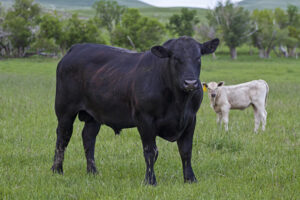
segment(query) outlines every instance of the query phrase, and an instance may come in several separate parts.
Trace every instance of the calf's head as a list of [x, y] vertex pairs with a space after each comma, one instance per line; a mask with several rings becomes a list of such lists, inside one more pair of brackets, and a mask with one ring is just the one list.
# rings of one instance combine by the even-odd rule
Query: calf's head
[[208, 94], [211, 99], [215, 99], [218, 93], [219, 87], [223, 86], [225, 83], [226, 82], [222, 81], [218, 83], [214, 82], [205, 83], [205, 82], [202, 83], [203, 87], [207, 88]]
[[177, 39], [171, 39], [166, 42], [161, 46], [155, 46], [151, 48], [151, 52], [156, 56], [162, 59], [168, 59], [168, 64], [167, 68], [168, 73], [173, 85], [181, 90], [186, 92], [190, 92], [201, 88], [201, 84], [199, 79], [201, 67], [201, 56], [207, 54], [213, 53], [216, 49], [219, 43], [219, 39], [214, 39], [210, 41], [206, 42], [202, 44], [190, 37], [183, 36]]

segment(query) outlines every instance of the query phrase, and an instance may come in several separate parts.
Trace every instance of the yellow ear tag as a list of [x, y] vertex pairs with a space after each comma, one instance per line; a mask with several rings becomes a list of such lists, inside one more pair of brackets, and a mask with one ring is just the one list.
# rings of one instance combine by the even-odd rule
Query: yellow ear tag
[[207, 87], [205, 86], [203, 86], [203, 91], [206, 92], [207, 92]]

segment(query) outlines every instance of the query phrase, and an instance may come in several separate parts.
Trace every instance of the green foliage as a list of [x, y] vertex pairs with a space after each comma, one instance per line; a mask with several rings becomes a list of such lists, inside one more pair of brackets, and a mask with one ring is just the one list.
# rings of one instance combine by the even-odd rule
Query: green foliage
[[119, 23], [122, 15], [125, 11], [126, 10], [124, 6], [120, 6], [116, 1], [112, 0], [100, 0], [96, 2], [95, 2], [93, 6], [96, 11], [95, 19], [98, 23], [98, 24], [107, 28], [109, 32], [112, 32], [113, 28]]
[[40, 33], [41, 37], [48, 38], [54, 38], [55, 40], [59, 40], [61, 36], [62, 33], [63, 35], [62, 26], [63, 26], [62, 23], [57, 15], [46, 14], [41, 18], [40, 25]]
[[162, 24], [157, 21], [159, 20], [149, 18], [147, 17], [143, 17], [140, 13], [138, 9], [133, 9], [129, 8], [123, 15], [121, 20], [121, 24], [117, 26], [113, 32], [111, 37], [113, 44], [126, 48], [143, 51], [148, 49], [153, 45], [161, 43], [162, 39], [164, 38], [165, 30]]
[[268, 58], [270, 52], [276, 44], [276, 40], [278, 35], [278, 32], [280, 32], [280, 28], [279, 28], [278, 24], [274, 23], [274, 14], [272, 10], [256, 10], [258, 9], [254, 10], [252, 15], [252, 19], [255, 23], [257, 25], [258, 29], [253, 35], [252, 40], [253, 38], [253, 45], [257, 47], [262, 51], [260, 56]]
[[294, 26], [295, 27], [300, 26], [300, 15], [298, 13], [298, 7], [297, 7], [293, 5], [289, 5], [287, 11], [288, 18], [288, 22], [290, 26]]
[[73, 14], [72, 17], [66, 20], [62, 20], [56, 15], [45, 14], [41, 19], [40, 26], [40, 30], [37, 41], [34, 46], [36, 48], [40, 48], [48, 50], [53, 49], [57, 51], [58, 47], [64, 52], [68, 48], [70, 48], [73, 44], [80, 43], [101, 43], [105, 44], [107, 43], [106, 39], [102, 37], [100, 31], [93, 20], [85, 20], [79, 19], [77, 14]]
[[274, 15], [276, 23], [279, 25], [279, 28], [283, 29], [287, 27], [289, 25], [289, 21], [288, 17], [283, 9], [279, 8], [276, 8], [274, 11]]
[[299, 32], [298, 24], [300, 23], [299, 19], [298, 10], [296, 6], [290, 5], [286, 12], [279, 8], [275, 9], [275, 11], [269, 10], [254, 10], [252, 15], [252, 19], [258, 27], [258, 31], [253, 35], [253, 41], [254, 45], [258, 47], [261, 51], [261, 57], [268, 57], [271, 50], [275, 48], [276, 45], [282, 47], [287, 46], [289, 52], [286, 55], [294, 56], [295, 52], [295, 48], [299, 45], [300, 41], [299, 40]]
[[[235, 48], [241, 45], [247, 41], [252, 28], [252, 23], [250, 19], [250, 12], [241, 7], [236, 6], [228, 0], [224, 5], [220, 1], [216, 8], [212, 11], [208, 13], [207, 17], [209, 24], [215, 28], [221, 34], [224, 41], [227, 46], [233, 51], [235, 51]], [[232, 59], [236, 57], [236, 55], [232, 55]]]
[[9, 37], [12, 44], [18, 51], [17, 53], [21, 56], [24, 55], [25, 48], [29, 46], [34, 39], [34, 33], [39, 17], [40, 12], [40, 8], [38, 4], [34, 4], [32, 0], [15, 0], [15, 2], [12, 9], [7, 12], [4, 23], [4, 30], [11, 34]]
[[174, 35], [181, 36], [185, 36], [183, 35], [189, 36], [193, 36], [194, 34], [193, 26], [194, 27], [198, 22], [199, 24], [199, 20], [196, 15], [197, 14], [196, 10], [190, 10], [186, 8], [182, 8], [180, 14], [176, 14], [172, 15], [169, 19], [169, 24], [168, 22], [167, 27]]
[[93, 20], [89, 20], [87, 21], [79, 19], [77, 14], [73, 14], [71, 18], [67, 20], [67, 24], [64, 30], [66, 34], [66, 43], [68, 48], [77, 43], [106, 43], [102, 37], [98, 29]]

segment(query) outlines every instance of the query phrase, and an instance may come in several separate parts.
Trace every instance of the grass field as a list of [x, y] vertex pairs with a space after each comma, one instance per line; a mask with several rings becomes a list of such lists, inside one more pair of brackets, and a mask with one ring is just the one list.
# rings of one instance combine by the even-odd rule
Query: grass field
[[[143, 16], [154, 18], [158, 19], [160, 22], [165, 23], [169, 22], [169, 18], [173, 15], [176, 14], [180, 14], [180, 12], [182, 8], [180, 7], [161, 8], [157, 7], [140, 7], [138, 8]], [[80, 9], [68, 10], [69, 13], [77, 13], [80, 17], [87, 18], [93, 18], [95, 15], [95, 10], [91, 8], [87, 8], [85, 9]], [[208, 11], [207, 9], [195, 8], [188, 8], [191, 10], [196, 10], [197, 12], [197, 16], [200, 21], [201, 22], [206, 21], [206, 16]]]
[[217, 55], [217, 59], [213, 61], [210, 56], [203, 57], [202, 66], [201, 81], [222, 80], [229, 84], [239, 83], [255, 79], [264, 79], [269, 83], [270, 89], [267, 108], [268, 116], [266, 132], [257, 134], [253, 134], [254, 122], [253, 112], [251, 108], [244, 111], [232, 111], [230, 115], [229, 132], [219, 131], [216, 125], [215, 114], [209, 106], [207, 94], [198, 113], [197, 125], [194, 137], [192, 165], [199, 183], [194, 184], [184, 184], [181, 163], [176, 143], [170, 143], [158, 137], [157, 142], [160, 154], [155, 166], [158, 186], [154, 187], [143, 185], [145, 166], [140, 138], [136, 129], [123, 130], [120, 136], [115, 136], [113, 130], [103, 125], [97, 138], [95, 156], [99, 174], [95, 176], [86, 174], [86, 164], [81, 137], [82, 123], [76, 120], [74, 127], [74, 132], [65, 155], [64, 169], [65, 175], [52, 174], [51, 168], [56, 138], [56, 118], [54, 112], [55, 74], [57, 60], [36, 58], [32, 59], [22, 59], [0, 60], [0, 199], [160, 199], [300, 199], [300, 125], [299, 120], [300, 106], [300, 61], [293, 59], [273, 58], [269, 60], [262, 60], [254, 56], [241, 55], [237, 61], [231, 61], [228, 56]]

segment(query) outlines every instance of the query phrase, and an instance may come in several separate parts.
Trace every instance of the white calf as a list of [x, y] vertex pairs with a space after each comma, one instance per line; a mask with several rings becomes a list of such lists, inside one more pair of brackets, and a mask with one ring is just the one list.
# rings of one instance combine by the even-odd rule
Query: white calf
[[223, 81], [217, 83], [216, 82], [204, 83], [202, 84], [204, 88], [207, 88], [210, 100], [211, 106], [217, 114], [217, 123], [221, 126], [223, 120], [225, 126], [225, 130], [228, 131], [228, 127], [229, 113], [230, 109], [238, 109], [242, 110], [252, 105], [254, 109], [255, 125], [254, 132], [257, 132], [261, 121], [262, 123], [262, 130], [265, 130], [267, 116], [267, 112], [265, 109], [266, 105], [267, 97], [269, 90], [268, 84], [263, 80], [255, 80], [237, 85], [225, 86]]

